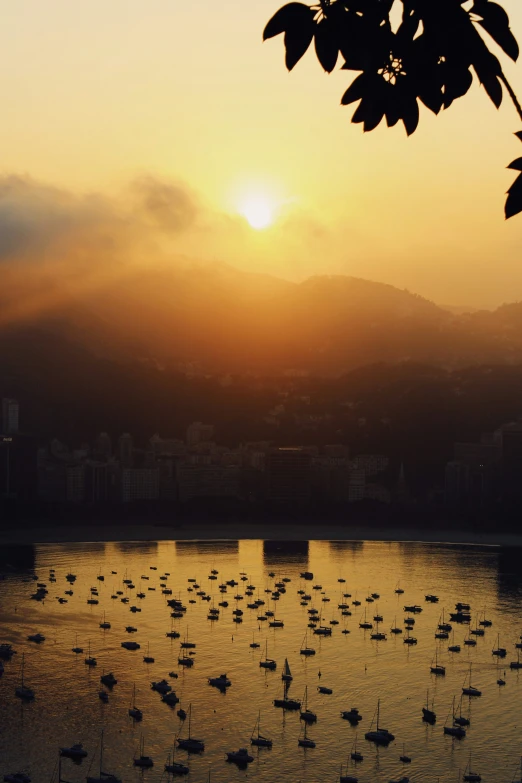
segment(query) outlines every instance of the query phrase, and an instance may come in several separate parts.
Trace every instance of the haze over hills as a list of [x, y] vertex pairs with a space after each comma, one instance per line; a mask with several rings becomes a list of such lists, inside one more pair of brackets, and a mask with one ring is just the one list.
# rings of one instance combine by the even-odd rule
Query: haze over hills
[[23, 293], [15, 278], [4, 286], [0, 299], [1, 350], [15, 356], [13, 349], [29, 328], [68, 342], [70, 351], [74, 344], [95, 354], [118, 360], [145, 360], [169, 369], [189, 367], [207, 373], [246, 372], [275, 375], [290, 370], [337, 376], [356, 367], [377, 362], [417, 361], [450, 368], [478, 364], [522, 362], [522, 303], [506, 304], [495, 311], [453, 312], [415, 294], [384, 284], [346, 276], [316, 276], [297, 284], [267, 275], [243, 272], [225, 264], [182, 262], [153, 268], [136, 267], [131, 275], [107, 275], [107, 280], [94, 288], [61, 284], [60, 280], [30, 272], [29, 293]]

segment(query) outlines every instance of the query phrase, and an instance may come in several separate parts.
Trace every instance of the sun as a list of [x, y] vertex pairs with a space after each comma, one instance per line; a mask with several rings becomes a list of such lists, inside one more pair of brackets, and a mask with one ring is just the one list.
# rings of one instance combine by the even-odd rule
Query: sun
[[265, 196], [252, 196], [245, 199], [240, 206], [240, 212], [245, 218], [251, 227], [257, 230], [261, 230], [266, 228], [274, 222], [274, 205]]

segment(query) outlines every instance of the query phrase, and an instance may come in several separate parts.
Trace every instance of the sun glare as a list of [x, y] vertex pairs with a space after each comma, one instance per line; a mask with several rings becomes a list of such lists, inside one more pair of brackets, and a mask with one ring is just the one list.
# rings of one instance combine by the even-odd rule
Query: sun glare
[[274, 206], [267, 198], [260, 196], [246, 198], [240, 207], [240, 211], [252, 228], [259, 230], [266, 228], [274, 222]]

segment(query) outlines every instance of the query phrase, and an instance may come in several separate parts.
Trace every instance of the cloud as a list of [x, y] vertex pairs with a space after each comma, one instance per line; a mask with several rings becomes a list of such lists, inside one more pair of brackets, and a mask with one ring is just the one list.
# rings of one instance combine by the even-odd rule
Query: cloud
[[117, 196], [102, 195], [97, 193], [80, 195], [39, 182], [28, 177], [12, 175], [0, 177], [0, 263], [11, 260], [36, 262], [67, 257], [71, 263], [81, 259], [95, 263], [100, 256], [135, 255], [137, 249], [142, 248], [164, 235], [174, 237], [189, 229], [196, 221], [200, 208], [193, 193], [184, 184], [167, 182], [151, 176], [143, 176], [131, 183]]

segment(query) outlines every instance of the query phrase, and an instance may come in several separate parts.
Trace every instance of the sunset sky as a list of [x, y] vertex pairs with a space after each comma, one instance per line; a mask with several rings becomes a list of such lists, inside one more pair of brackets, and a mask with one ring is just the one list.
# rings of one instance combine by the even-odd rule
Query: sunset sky
[[[522, 216], [503, 221], [504, 194], [515, 176], [504, 167], [522, 152], [522, 144], [512, 135], [522, 124], [508, 99], [498, 113], [477, 83], [471, 93], [437, 118], [423, 108], [418, 131], [407, 140], [402, 124], [389, 131], [384, 124], [368, 135], [350, 121], [353, 107], [341, 108], [340, 98], [351, 77], [344, 72], [325, 75], [311, 50], [291, 74], [286, 73], [282, 37], [262, 43], [263, 26], [282, 3], [277, 0], [181, 2], [177, 0], [21, 0], [2, 6], [0, 45], [3, 66], [0, 78], [2, 174], [30, 178], [36, 188], [47, 185], [81, 197], [94, 192], [123, 205], [130, 182], [148, 176], [178, 185], [194, 207], [194, 217], [171, 241], [171, 255], [228, 262], [241, 268], [299, 280], [313, 274], [348, 274], [402, 286], [445, 304], [487, 306], [522, 299]], [[515, 36], [522, 42], [522, 5], [514, 0], [504, 0]], [[250, 209], [272, 212], [273, 224], [260, 230], [251, 227], [242, 214]], [[522, 59], [517, 66], [503, 58], [506, 73], [522, 98]]]

